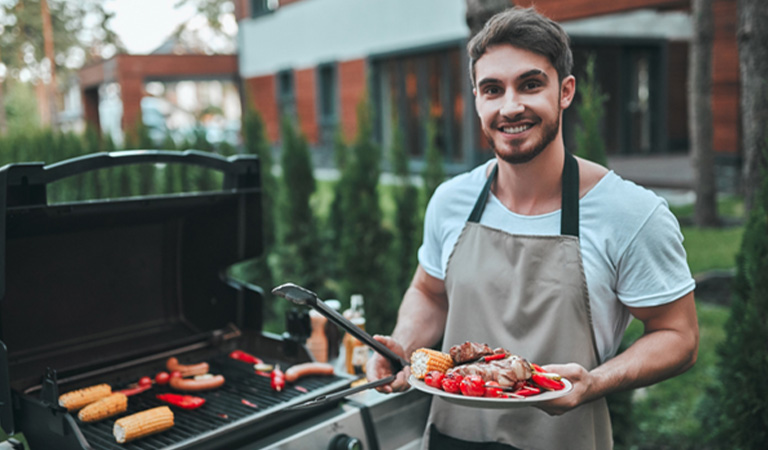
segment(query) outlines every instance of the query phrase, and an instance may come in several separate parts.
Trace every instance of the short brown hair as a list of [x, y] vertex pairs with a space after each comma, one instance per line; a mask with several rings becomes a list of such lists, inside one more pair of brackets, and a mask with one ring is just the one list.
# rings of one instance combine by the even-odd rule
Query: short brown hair
[[560, 81], [571, 74], [573, 63], [573, 58], [570, 46], [570, 38], [559, 24], [538, 13], [532, 8], [513, 7], [496, 14], [487, 21], [482, 29], [469, 41], [467, 48], [470, 61], [469, 66], [470, 76], [473, 88], [475, 84], [475, 65], [478, 59], [485, 54], [489, 47], [502, 44], [507, 44], [545, 56], [556, 70]]

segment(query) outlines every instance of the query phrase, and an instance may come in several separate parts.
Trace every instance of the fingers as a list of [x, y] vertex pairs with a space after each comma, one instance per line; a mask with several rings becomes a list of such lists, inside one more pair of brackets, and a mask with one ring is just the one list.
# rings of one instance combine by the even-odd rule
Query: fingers
[[[392, 368], [389, 361], [381, 355], [375, 353], [369, 361], [366, 367], [366, 375], [368, 380], [373, 381], [392, 375]], [[402, 370], [396, 374], [396, 378], [391, 384], [380, 386], [376, 388], [379, 392], [388, 393], [404, 391], [410, 387], [407, 381], [407, 375], [411, 373], [408, 368], [406, 370]], [[403, 348], [396, 340], [388, 336], [375, 335], [373, 338], [384, 345], [398, 355], [405, 357]]]

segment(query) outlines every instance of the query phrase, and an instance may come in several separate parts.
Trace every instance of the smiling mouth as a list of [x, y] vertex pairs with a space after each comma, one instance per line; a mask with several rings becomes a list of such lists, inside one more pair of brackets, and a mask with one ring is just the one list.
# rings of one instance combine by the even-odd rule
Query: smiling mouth
[[501, 127], [501, 131], [505, 133], [512, 134], [518, 134], [523, 132], [529, 129], [534, 125], [532, 124], [524, 124], [526, 125]]

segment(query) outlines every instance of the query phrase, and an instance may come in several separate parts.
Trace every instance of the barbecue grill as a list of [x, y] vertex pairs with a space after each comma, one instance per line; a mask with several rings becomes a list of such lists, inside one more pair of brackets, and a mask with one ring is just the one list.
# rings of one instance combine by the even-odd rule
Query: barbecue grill
[[[253, 366], [227, 357], [236, 348], [283, 367], [311, 360], [300, 333], [273, 334], [262, 331], [263, 289], [227, 277], [229, 266], [262, 254], [259, 165], [256, 156], [243, 155], [227, 158], [203, 152], [134, 151], [87, 155], [55, 164], [33, 163], [10, 164], [0, 169], [0, 355], [0, 423], [6, 433], [23, 432], [33, 450], [56, 449], [262, 448], [271, 445], [291, 449], [291, 436], [306, 435], [307, 429], [342, 446], [359, 441], [366, 448], [393, 448], [376, 436], [376, 422], [393, 421], [392, 407], [416, 407], [421, 417], [427, 400], [410, 392], [406, 397], [330, 403], [306, 410], [289, 408], [310, 399], [349, 387], [354, 377], [343, 374], [326, 377], [308, 377], [278, 393], [270, 388], [270, 379], [256, 373]], [[106, 382], [116, 391], [162, 370], [170, 355], [185, 363], [208, 361], [212, 373], [226, 376], [224, 387], [198, 394], [207, 400], [202, 408], [191, 411], [174, 408], [175, 424], [170, 430], [121, 445], [112, 437], [113, 422], [120, 417], [163, 404], [154, 396], [171, 390], [158, 384], [148, 391], [129, 397], [128, 412], [97, 423], [83, 423], [57, 404], [59, 393]], [[47, 195], [52, 182], [106, 168], [138, 164], [188, 164], [223, 173], [223, 184], [220, 190], [50, 204]]]

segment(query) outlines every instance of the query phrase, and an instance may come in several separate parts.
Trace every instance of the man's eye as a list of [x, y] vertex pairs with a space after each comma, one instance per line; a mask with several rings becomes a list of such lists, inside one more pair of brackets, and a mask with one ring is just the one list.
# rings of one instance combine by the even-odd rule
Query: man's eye
[[495, 95], [501, 92], [501, 91], [498, 87], [494, 86], [489, 86], [484, 89], [485, 94], [488, 95]]
[[523, 88], [526, 90], [534, 90], [540, 87], [541, 83], [538, 81], [529, 81], [524, 83]]

